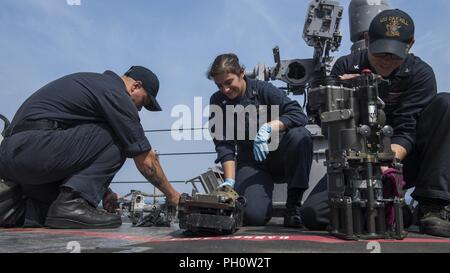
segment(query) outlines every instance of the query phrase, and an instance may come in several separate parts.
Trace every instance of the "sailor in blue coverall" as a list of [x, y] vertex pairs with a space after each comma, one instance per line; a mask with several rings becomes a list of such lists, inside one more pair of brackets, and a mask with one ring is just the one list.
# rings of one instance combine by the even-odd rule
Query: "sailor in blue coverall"
[[153, 184], [165, 193], [170, 204], [177, 206], [179, 195], [168, 182], [161, 168], [141, 125], [138, 112], [144, 107], [152, 112], [161, 110], [156, 98], [159, 87], [159, 82], [155, 74], [145, 67], [134, 66], [122, 77], [111, 71], [103, 73], [78, 73], [66, 76], [54, 81], [43, 87], [26, 100], [17, 112], [0, 147], [0, 178], [13, 183], [0, 182], [0, 227], [13, 227], [18, 226], [33, 227], [45, 225], [54, 228], [113, 228], [121, 225], [121, 219], [119, 215], [95, 209], [103, 199], [103, 208], [113, 213], [117, 205], [117, 196], [109, 190], [108, 186], [127, 158], [133, 158], [139, 171]]
[[[374, 18], [366, 35], [366, 43], [368, 49], [342, 57], [334, 65], [331, 74], [344, 80], [350, 79], [368, 69], [382, 76], [386, 81], [378, 86], [380, 97], [386, 104], [385, 111], [387, 118], [387, 123], [394, 128], [394, 135], [392, 139], [392, 149], [403, 165], [403, 173], [407, 188], [415, 187], [412, 197], [419, 202], [418, 225], [422, 233], [435, 236], [450, 237], [450, 131], [448, 127], [450, 120], [450, 93], [437, 93], [437, 86], [435, 74], [431, 66], [409, 51], [414, 43], [415, 26], [411, 17], [403, 11], [396, 9], [383, 11]], [[327, 179], [323, 178], [305, 202], [301, 213], [304, 224], [310, 229], [323, 230], [329, 225], [330, 212], [328, 201]], [[403, 22], [395, 35], [385, 30], [396, 30], [396, 22]]]
[[[303, 227], [300, 215], [301, 202], [304, 191], [308, 188], [313, 152], [312, 138], [308, 130], [304, 127], [307, 122], [307, 118], [298, 102], [290, 99], [287, 94], [269, 83], [247, 78], [237, 56], [233, 54], [225, 54], [217, 57], [208, 73], [208, 78], [214, 81], [220, 90], [212, 95], [210, 101], [210, 106], [222, 112], [222, 118], [216, 123], [218, 114], [211, 110], [210, 121], [210, 126], [218, 157], [216, 163], [223, 163], [225, 184], [235, 187], [238, 193], [246, 198], [247, 202], [244, 215], [244, 225], [264, 225], [271, 219], [272, 211], [272, 194], [274, 187], [274, 183], [288, 183], [287, 208], [283, 225], [290, 227]], [[240, 116], [237, 112], [248, 106], [255, 106], [258, 114], [256, 118], [247, 112]], [[275, 134], [279, 135], [278, 148], [270, 149], [270, 141], [275, 139]], [[275, 105], [279, 110], [278, 118], [274, 113]], [[235, 126], [225, 116], [233, 117]], [[252, 136], [251, 128], [256, 128]], [[221, 131], [218, 126], [222, 126]]]

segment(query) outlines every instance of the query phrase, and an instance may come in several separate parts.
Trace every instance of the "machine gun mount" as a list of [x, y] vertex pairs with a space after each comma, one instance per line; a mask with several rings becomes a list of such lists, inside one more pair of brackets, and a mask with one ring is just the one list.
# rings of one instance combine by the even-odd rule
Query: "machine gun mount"
[[[326, 160], [331, 216], [330, 231], [332, 235], [348, 240], [369, 239], [383, 239], [387, 238], [402, 239], [406, 237], [404, 229], [402, 209], [405, 205], [404, 194], [400, 192], [399, 196], [383, 196], [383, 187], [381, 167], [390, 167], [401, 171], [401, 165], [395, 158], [395, 154], [391, 148], [391, 138], [393, 134], [393, 128], [386, 124], [383, 101], [378, 97], [378, 85], [383, 79], [379, 76], [373, 74], [369, 71], [364, 71], [362, 75], [354, 79], [351, 84], [332, 78], [326, 78], [314, 83], [308, 94], [310, 116], [321, 123], [324, 134], [328, 140], [329, 146], [326, 155]], [[388, 219], [387, 213], [389, 208], [394, 208], [394, 216], [395, 222], [391, 223]]]

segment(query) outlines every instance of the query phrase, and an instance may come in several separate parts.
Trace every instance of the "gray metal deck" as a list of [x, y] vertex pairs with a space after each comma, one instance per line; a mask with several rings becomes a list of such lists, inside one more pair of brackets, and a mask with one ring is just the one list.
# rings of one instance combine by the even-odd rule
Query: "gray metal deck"
[[374, 242], [363, 241], [357, 242], [343, 241], [330, 236], [325, 232], [302, 231], [282, 227], [280, 218], [276, 218], [264, 227], [243, 227], [235, 234], [228, 236], [215, 236], [203, 237], [187, 236], [179, 229], [177, 223], [170, 228], [158, 228], [154, 227], [140, 228], [134, 228], [128, 223], [124, 223], [121, 228], [109, 230], [62, 230], [40, 229], [0, 229], [0, 253], [66, 253], [70, 252], [93, 253], [246, 253], [370, 253], [374, 251], [384, 253], [450, 253], [450, 239], [426, 236], [417, 233], [414, 229], [410, 230], [409, 236], [404, 241], [382, 240]]

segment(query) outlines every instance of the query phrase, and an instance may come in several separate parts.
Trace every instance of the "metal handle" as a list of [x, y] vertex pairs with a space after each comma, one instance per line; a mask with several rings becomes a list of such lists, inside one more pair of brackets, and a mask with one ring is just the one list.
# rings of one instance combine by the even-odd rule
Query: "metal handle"
[[1, 133], [2, 136], [6, 136], [4, 134], [6, 130], [10, 125], [10, 123], [8, 119], [4, 116], [0, 114], [0, 119], [4, 121], [4, 127]]

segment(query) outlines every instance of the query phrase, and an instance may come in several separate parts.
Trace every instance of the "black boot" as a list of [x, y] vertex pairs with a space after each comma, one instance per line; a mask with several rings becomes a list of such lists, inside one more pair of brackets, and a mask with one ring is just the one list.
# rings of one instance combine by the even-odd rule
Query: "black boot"
[[76, 192], [68, 188], [63, 187], [60, 194], [50, 207], [47, 215], [46, 224], [47, 227], [58, 229], [103, 229], [120, 227], [122, 223], [120, 215], [112, 214], [95, 208], [92, 206]]
[[426, 234], [434, 236], [445, 237], [450, 237], [450, 207], [449, 203], [441, 200], [435, 199], [430, 199], [422, 198], [419, 202], [419, 224], [420, 232]]
[[20, 227], [23, 225], [25, 216], [25, 199], [22, 194], [20, 186], [14, 183], [0, 180], [0, 227], [9, 228], [16, 227]]
[[288, 191], [288, 195], [286, 203], [286, 212], [284, 218], [284, 227], [300, 228], [302, 229], [306, 227], [304, 226], [300, 215], [301, 203], [304, 191], [300, 189], [289, 189]]

